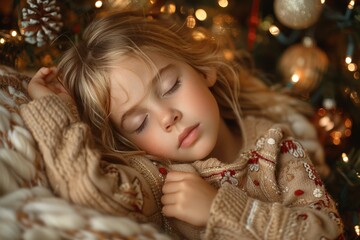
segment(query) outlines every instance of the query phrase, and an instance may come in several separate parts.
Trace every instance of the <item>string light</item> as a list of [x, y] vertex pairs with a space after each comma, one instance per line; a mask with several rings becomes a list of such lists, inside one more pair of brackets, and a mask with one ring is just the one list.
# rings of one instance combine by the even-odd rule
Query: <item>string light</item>
[[103, 4], [102, 1], [96, 1], [95, 4], [96, 9], [97, 8], [101, 8]]
[[219, 6], [224, 8], [228, 6], [228, 1], [226, 0], [218, 0], [218, 4]]
[[330, 119], [328, 116], [323, 116], [325, 117], [320, 118], [319, 122], [319, 126], [324, 127], [326, 131], [330, 131], [334, 126], [334, 124]]
[[357, 65], [354, 63], [349, 63], [347, 67], [350, 72], [353, 72], [357, 70]]
[[348, 55], [345, 59], [345, 61], [348, 65], [349, 64], [352, 62], [352, 58], [349, 56]]
[[276, 36], [280, 34], [280, 30], [277, 26], [273, 25], [271, 25], [269, 29], [269, 32], [274, 36]]
[[342, 158], [343, 162], [348, 163], [349, 160], [347, 154], [346, 153], [342, 153]]
[[205, 10], [203, 9], [197, 9], [195, 12], [195, 16], [198, 20], [202, 21], [206, 20], [207, 16], [207, 14]]
[[176, 5], [172, 3], [171, 2], [168, 6], [168, 10], [169, 8], [168, 12], [171, 14], [175, 13], [176, 11]]
[[196, 20], [194, 16], [193, 15], [189, 15], [186, 19], [186, 24], [188, 28], [194, 28], [196, 25]]
[[359, 105], [360, 103], [360, 99], [358, 93], [356, 91], [352, 91], [350, 94], [350, 98], [354, 104]]
[[353, 76], [355, 80], [356, 78], [356, 80], [360, 79], [360, 73], [359, 72], [355, 72]]
[[168, 4], [167, 4], [161, 7], [160, 11], [163, 13], [172, 14], [176, 12], [176, 5], [172, 3]]
[[291, 77], [291, 81], [294, 83], [296, 83], [300, 80], [300, 76], [299, 75], [295, 73], [295, 75], [294, 73]]
[[359, 225], [355, 225], [354, 228], [355, 231], [358, 236], [360, 236], [360, 229]]
[[17, 32], [15, 30], [11, 30], [10, 34], [11, 34], [12, 37], [16, 37], [17, 36]]
[[329, 110], [332, 109], [336, 107], [336, 101], [334, 99], [330, 98], [325, 98], [323, 101], [323, 105], [324, 107], [326, 109], [320, 109], [319, 115], [320, 114], [322, 116], [323, 116], [326, 114], [326, 110], [324, 110], [327, 109]]
[[353, 9], [355, 4], [355, 1], [353, 0], [351, 0], [348, 5], [348, 9]]
[[6, 40], [4, 38], [0, 38], [0, 44], [5, 44]]

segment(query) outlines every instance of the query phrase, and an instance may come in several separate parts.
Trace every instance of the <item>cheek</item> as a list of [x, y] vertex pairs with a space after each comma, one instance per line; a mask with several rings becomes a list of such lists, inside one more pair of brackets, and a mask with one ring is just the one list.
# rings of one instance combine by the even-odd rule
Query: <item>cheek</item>
[[154, 148], [155, 150], [157, 145], [158, 146], [157, 140], [156, 142], [154, 138], [149, 139], [151, 138], [142, 138], [137, 144], [139, 148], [148, 153], [151, 152], [153, 152]]
[[202, 116], [214, 115], [218, 115], [219, 113], [218, 106], [216, 101], [213, 95], [208, 88], [199, 88], [201, 89], [196, 89], [188, 92], [188, 94], [183, 98], [186, 103], [189, 107], [194, 113], [194, 114]]
[[141, 149], [146, 152], [146, 153], [154, 156], [167, 158], [168, 157], [171, 155], [171, 152], [169, 152], [169, 149], [171, 149], [171, 147], [166, 145], [163, 141], [157, 141], [153, 139], [151, 139], [151, 140], [143, 144], [142, 145], [140, 148]]
[[133, 139], [133, 143], [134, 143], [142, 150], [149, 154], [160, 156], [164, 154], [163, 152], [163, 148], [159, 147], [162, 146], [164, 147], [164, 143], [163, 138], [161, 138], [162, 135], [158, 133], [153, 132], [149, 131], [151, 132], [148, 132], [142, 136], [135, 139]]

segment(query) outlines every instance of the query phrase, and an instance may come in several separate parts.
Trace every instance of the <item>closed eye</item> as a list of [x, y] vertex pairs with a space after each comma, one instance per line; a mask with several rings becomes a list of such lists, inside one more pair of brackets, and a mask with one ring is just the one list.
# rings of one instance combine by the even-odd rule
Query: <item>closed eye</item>
[[140, 134], [145, 128], [147, 126], [148, 120], [148, 115], [146, 115], [142, 123], [141, 124], [135, 131], [136, 134]]
[[165, 96], [166, 96], [171, 94], [175, 92], [180, 87], [181, 83], [179, 79], [177, 79], [172, 87], [166, 92], [164, 92], [166, 93], [162, 95]]

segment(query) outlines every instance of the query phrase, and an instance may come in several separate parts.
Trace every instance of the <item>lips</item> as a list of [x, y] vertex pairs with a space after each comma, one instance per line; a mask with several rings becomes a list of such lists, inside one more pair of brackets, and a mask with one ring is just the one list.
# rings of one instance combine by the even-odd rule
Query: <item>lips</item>
[[197, 139], [199, 132], [199, 124], [196, 124], [192, 126], [187, 128], [179, 135], [178, 140], [179, 143], [178, 147], [181, 148], [186, 148], [192, 145]]

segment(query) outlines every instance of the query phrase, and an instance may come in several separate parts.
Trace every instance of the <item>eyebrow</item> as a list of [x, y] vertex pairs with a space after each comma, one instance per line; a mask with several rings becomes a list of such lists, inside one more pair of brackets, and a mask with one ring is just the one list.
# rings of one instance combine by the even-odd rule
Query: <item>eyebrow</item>
[[[157, 81], [161, 75], [162, 75], [166, 72], [170, 70], [170, 69], [174, 67], [174, 64], [168, 64], [159, 70], [151, 80], [149, 85], [153, 86], [156, 85]], [[120, 121], [120, 125], [123, 129], [123, 123], [128, 115], [131, 115], [134, 111], [135, 113], [135, 106], [133, 106], [124, 113], [121, 117]]]

